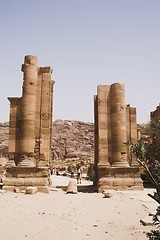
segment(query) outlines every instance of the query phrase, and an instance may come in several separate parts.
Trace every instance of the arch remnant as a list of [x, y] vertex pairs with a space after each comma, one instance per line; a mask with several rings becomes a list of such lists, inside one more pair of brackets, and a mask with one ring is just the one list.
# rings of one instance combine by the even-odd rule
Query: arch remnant
[[37, 67], [38, 62], [37, 57], [29, 55], [24, 57], [24, 64], [22, 64], [23, 80], [22, 97], [9, 97], [8, 99], [10, 103], [9, 138], [9, 159], [7, 165], [6, 177], [3, 183], [4, 183], [3, 189], [14, 190], [16, 187], [24, 189], [28, 186], [36, 186], [39, 191], [48, 192], [50, 180], [49, 177], [49, 162], [51, 158], [51, 147], [52, 125], [53, 88], [54, 82], [51, 78], [52, 68], [48, 66], [46, 67]]
[[115, 83], [111, 85], [98, 85], [97, 90], [97, 95], [94, 96], [94, 114], [95, 136], [95, 169], [96, 174], [95, 183], [97, 187], [100, 192], [106, 189], [117, 189], [121, 190], [128, 189], [143, 189], [143, 185], [142, 181], [140, 177], [140, 167], [134, 156], [130, 153], [125, 143], [129, 141], [136, 143], [137, 139], [136, 107], [135, 109], [129, 105], [125, 105], [125, 96], [124, 85], [119, 83]]

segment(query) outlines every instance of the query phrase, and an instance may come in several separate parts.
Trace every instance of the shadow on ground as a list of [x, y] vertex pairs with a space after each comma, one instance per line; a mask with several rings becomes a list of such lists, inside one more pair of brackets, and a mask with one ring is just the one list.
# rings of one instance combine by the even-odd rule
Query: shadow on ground
[[[97, 192], [97, 190], [96, 186], [92, 185], [77, 185], [77, 190], [78, 192], [87, 193], [92, 193]], [[64, 191], [68, 190], [67, 189], [67, 186], [58, 186], [55, 188], [62, 189]]]

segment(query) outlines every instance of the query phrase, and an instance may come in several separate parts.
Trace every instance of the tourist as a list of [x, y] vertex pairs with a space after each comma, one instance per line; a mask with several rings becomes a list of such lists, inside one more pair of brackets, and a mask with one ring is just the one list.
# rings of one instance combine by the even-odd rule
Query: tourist
[[57, 176], [60, 175], [59, 172], [59, 168], [57, 166], [56, 170], [56, 174]]
[[78, 166], [77, 171], [77, 184], [80, 183], [81, 185], [82, 172], [82, 170], [80, 166]]
[[50, 174], [53, 175], [53, 168], [50, 169]]

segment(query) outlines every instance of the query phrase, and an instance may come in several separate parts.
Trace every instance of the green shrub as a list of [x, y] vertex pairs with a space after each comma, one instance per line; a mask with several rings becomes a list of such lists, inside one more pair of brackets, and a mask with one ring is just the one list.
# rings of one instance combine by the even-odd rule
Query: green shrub
[[95, 174], [94, 165], [92, 162], [88, 168], [87, 175], [87, 179], [91, 181], [94, 181], [95, 177]]

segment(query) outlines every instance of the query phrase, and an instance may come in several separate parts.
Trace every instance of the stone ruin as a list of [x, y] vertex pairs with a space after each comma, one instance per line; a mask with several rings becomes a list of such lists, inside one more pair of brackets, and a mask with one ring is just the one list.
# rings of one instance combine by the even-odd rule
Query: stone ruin
[[125, 105], [125, 97], [124, 84], [115, 83], [111, 85], [99, 85], [97, 88], [97, 95], [94, 96], [94, 113], [95, 135], [95, 160], [96, 178], [95, 183], [97, 187], [100, 192], [107, 189], [117, 189], [121, 190], [128, 189], [143, 189], [143, 183], [140, 177], [140, 167], [134, 156], [130, 152], [125, 143], [128, 141], [135, 143], [137, 142], [137, 133], [136, 112], [136, 108], [134, 108], [129, 105]]
[[22, 97], [9, 97], [10, 107], [9, 132], [9, 159], [7, 163], [6, 176], [3, 182], [3, 189], [10, 190], [14, 190], [15, 188], [24, 189], [28, 186], [37, 186], [38, 191], [47, 192], [49, 191], [50, 178], [49, 169], [49, 165], [51, 157], [52, 122], [53, 90], [54, 81], [51, 80], [52, 68], [48, 66], [46, 67], [37, 67], [38, 62], [37, 57], [29, 55], [24, 57], [24, 64], [22, 64], [23, 80]]
[[[52, 124], [53, 92], [53, 88], [54, 82], [51, 78], [52, 71], [51, 67], [37, 67], [37, 57], [29, 55], [24, 57], [24, 64], [22, 65], [23, 79], [23, 88], [22, 97], [9, 97], [10, 104], [9, 137], [9, 157], [6, 170], [6, 176], [3, 182], [3, 189], [10, 190], [21, 189], [25, 189], [29, 186], [37, 187], [38, 191], [49, 192], [50, 178], [49, 168], [51, 157]], [[94, 98], [94, 119], [95, 137], [94, 141], [95, 149], [95, 173], [96, 177], [94, 183], [97, 187], [98, 191], [102, 191], [108, 189], [143, 189], [143, 183], [140, 177], [140, 167], [135, 157], [130, 152], [126, 145], [126, 141], [137, 142], [138, 134], [136, 119], [136, 109], [129, 105], [125, 105], [125, 99], [124, 84], [115, 83], [111, 85], [99, 85], [97, 88], [97, 94]]]
[[152, 142], [155, 142], [158, 146], [160, 152], [160, 133], [159, 129], [160, 121], [160, 105], [158, 105], [154, 111], [150, 112], [151, 125], [152, 133]]

